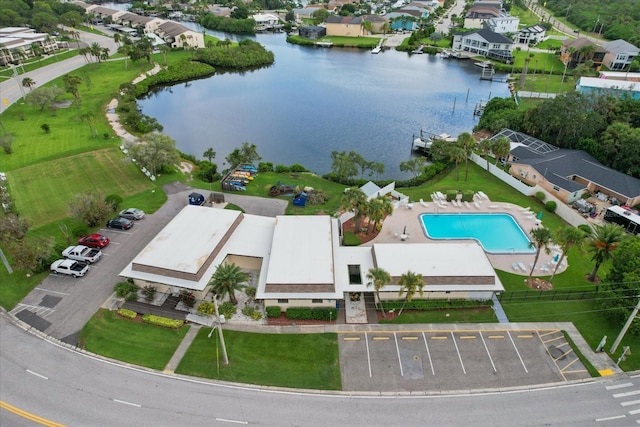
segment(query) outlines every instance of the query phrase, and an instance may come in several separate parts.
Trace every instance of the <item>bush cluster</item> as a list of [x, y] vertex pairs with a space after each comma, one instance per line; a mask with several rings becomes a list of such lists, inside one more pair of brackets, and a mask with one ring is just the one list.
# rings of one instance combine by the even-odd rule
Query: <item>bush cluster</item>
[[167, 328], [178, 329], [183, 326], [183, 320], [171, 319], [167, 318], [150, 314], [143, 315], [143, 322], [151, 324], [157, 326], [165, 327]]
[[178, 64], [170, 66], [153, 75], [148, 77], [135, 85], [135, 96], [138, 97], [147, 94], [149, 90], [159, 86], [193, 80], [197, 78], [213, 75], [216, 69], [212, 66], [201, 62], [183, 61]]
[[[425, 167], [423, 173], [416, 177], [406, 180], [384, 180], [376, 181], [376, 184], [383, 187], [393, 182], [397, 183], [395, 188], [413, 187], [421, 185], [430, 180], [442, 172], [447, 171], [452, 167], [453, 163], [442, 163], [438, 162]], [[369, 180], [361, 179], [355, 179], [351, 178], [347, 179], [341, 179], [337, 177], [332, 173], [323, 175], [323, 178], [335, 182], [351, 187], [359, 187], [367, 183]]]
[[230, 302], [225, 302], [219, 306], [219, 313], [220, 315], [224, 315], [226, 319], [231, 319], [233, 316], [237, 311], [237, 307], [233, 304]]
[[337, 315], [337, 310], [332, 307], [313, 307], [315, 308], [307, 307], [291, 307], [286, 309], [286, 318], [294, 320], [335, 320]]
[[215, 312], [215, 308], [214, 303], [210, 302], [203, 302], [198, 305], [197, 311], [198, 315], [203, 316], [210, 316], [214, 314]]
[[137, 313], [134, 311], [122, 308], [117, 311], [117, 314], [121, 316], [129, 319], [133, 319], [136, 318], [138, 313]]
[[551, 200], [551, 201], [546, 202], [545, 207], [545, 209], [549, 212], [555, 212], [556, 208], [557, 208], [557, 204], [556, 202]]
[[183, 289], [179, 292], [179, 297], [180, 301], [184, 303], [187, 307], [191, 308], [195, 305], [196, 299], [193, 293], [187, 290]]
[[245, 39], [239, 42], [238, 46], [230, 49], [200, 49], [195, 52], [196, 60], [216, 67], [233, 68], [246, 68], [264, 66], [272, 64], [275, 59], [273, 52], [266, 50], [261, 44], [249, 39]]
[[267, 317], [272, 318], [278, 318], [281, 316], [282, 310], [280, 306], [270, 306], [265, 309]]
[[249, 305], [245, 305], [245, 307], [241, 310], [244, 315], [249, 317], [256, 321], [261, 319], [262, 317], [261, 313], [259, 311], [255, 310], [255, 308]]
[[[421, 310], [455, 308], [476, 307], [485, 307], [492, 306], [491, 301], [480, 301], [455, 299], [451, 300], [431, 299], [426, 300], [416, 299], [406, 302], [405, 309]], [[384, 301], [384, 306], [385, 310], [401, 309], [404, 303], [404, 300], [392, 300], [390, 301]]]
[[135, 301], [137, 298], [137, 293], [139, 289], [135, 284], [126, 281], [118, 283], [114, 286], [114, 291], [119, 298], [124, 298], [128, 301]]
[[260, 162], [258, 165], [258, 171], [261, 172], [273, 172], [274, 170], [274, 166], [272, 162]]

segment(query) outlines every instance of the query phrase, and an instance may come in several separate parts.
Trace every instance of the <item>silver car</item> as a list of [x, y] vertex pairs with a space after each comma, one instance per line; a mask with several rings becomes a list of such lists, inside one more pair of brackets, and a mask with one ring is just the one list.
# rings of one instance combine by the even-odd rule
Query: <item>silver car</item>
[[145, 217], [145, 212], [139, 209], [135, 208], [127, 208], [129, 209], [122, 210], [119, 214], [119, 216], [127, 219], [134, 220], [139, 220]]

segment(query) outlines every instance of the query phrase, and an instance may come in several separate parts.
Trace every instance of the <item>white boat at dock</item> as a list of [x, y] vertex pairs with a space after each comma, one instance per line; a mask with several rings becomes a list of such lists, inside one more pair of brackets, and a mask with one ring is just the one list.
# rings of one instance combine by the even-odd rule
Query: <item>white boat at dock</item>
[[444, 133], [438, 134], [432, 134], [425, 132], [421, 130], [419, 136], [415, 137], [412, 143], [412, 150], [417, 151], [421, 151], [428, 155], [429, 155], [433, 142], [436, 141], [453, 142], [457, 141], [457, 137], [453, 137], [448, 134]]
[[474, 63], [474, 65], [484, 69], [488, 69], [486, 68], [492, 69], [494, 65], [489, 61], [481, 61], [483, 62], [478, 62]]
[[371, 50], [372, 55], [373, 54], [377, 54], [381, 52], [382, 48], [381, 46], [377, 46]]
[[420, 45], [419, 47], [411, 51], [412, 54], [423, 54], [423, 49], [424, 45]]

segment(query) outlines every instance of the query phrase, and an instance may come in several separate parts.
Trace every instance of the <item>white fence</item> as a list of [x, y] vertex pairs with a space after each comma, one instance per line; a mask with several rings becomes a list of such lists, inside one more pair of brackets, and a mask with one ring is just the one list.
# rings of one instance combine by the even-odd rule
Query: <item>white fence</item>
[[[569, 206], [541, 187], [537, 185], [535, 187], [531, 187], [512, 176], [493, 164], [489, 163], [489, 172], [496, 177], [524, 195], [529, 196], [533, 196], [538, 192], [542, 192], [546, 195], [544, 201], [555, 201], [557, 206], [555, 213], [572, 226], [577, 226], [581, 224], [588, 224], [587, 220]], [[473, 152], [469, 158], [482, 168], [486, 169], [487, 161]]]

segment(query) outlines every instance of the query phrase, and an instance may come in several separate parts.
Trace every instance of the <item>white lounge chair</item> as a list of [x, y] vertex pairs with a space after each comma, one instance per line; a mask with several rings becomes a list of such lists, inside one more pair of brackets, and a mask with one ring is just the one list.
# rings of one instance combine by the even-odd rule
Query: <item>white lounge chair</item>
[[520, 262], [516, 264], [520, 267], [520, 269], [523, 271], [527, 271], [527, 268], [524, 263]]
[[470, 205], [467, 201], [464, 201], [464, 203], [467, 209], [470, 209], [471, 206]]
[[517, 263], [513, 263], [512, 266], [513, 270], [515, 271], [519, 271], [520, 269]]
[[428, 207], [428, 204], [421, 198], [420, 200], [420, 204], [424, 207], [426, 207], [424, 208]]
[[475, 201], [474, 202], [474, 206], [478, 209], [480, 209], [480, 205], [479, 202]]

